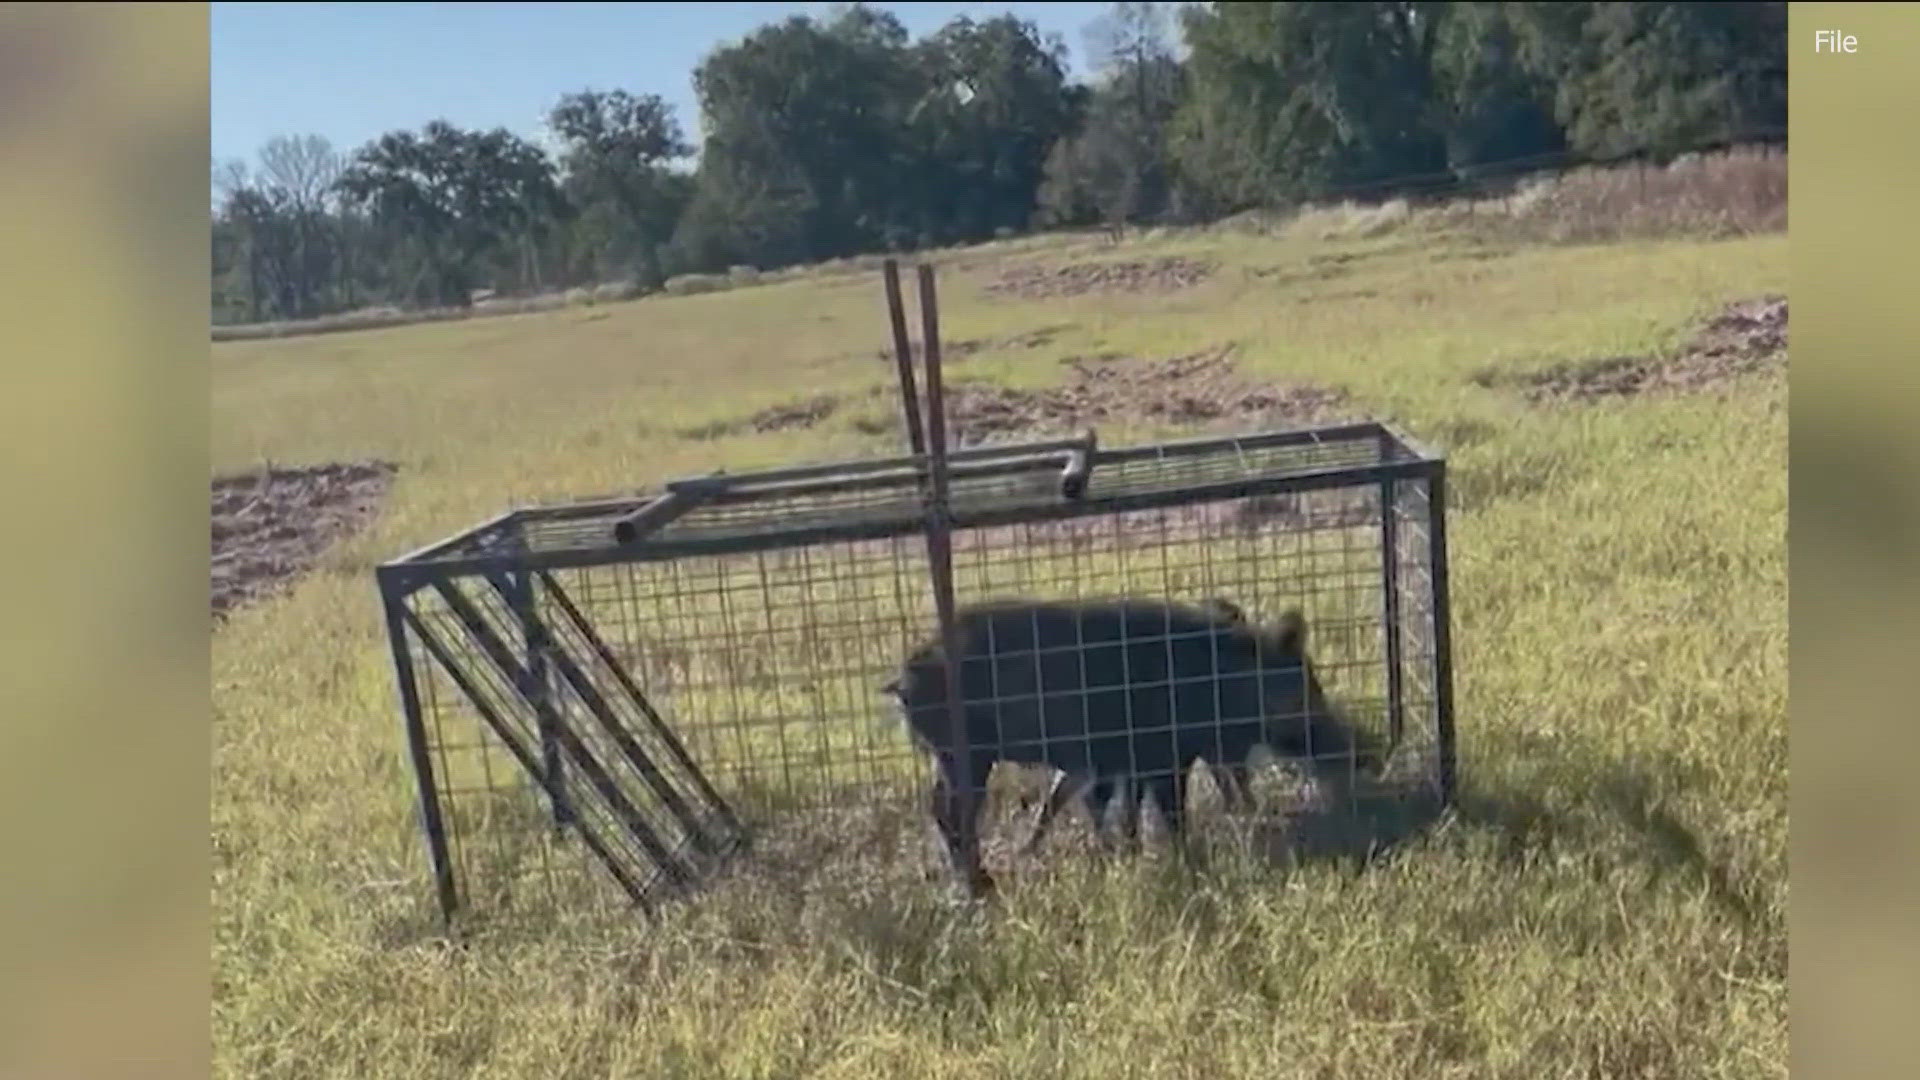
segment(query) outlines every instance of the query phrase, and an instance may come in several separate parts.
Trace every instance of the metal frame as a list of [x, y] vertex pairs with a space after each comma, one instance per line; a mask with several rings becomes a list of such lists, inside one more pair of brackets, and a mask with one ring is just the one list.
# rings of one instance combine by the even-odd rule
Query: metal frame
[[[690, 884], [702, 862], [746, 842], [738, 822], [552, 576], [552, 571], [793, 548], [829, 542], [881, 540], [921, 533], [929, 526], [922, 481], [945, 472], [941, 484], [1052, 472], [1060, 483], [1011, 495], [952, 489], [942, 531], [1049, 522], [1255, 496], [1370, 487], [1379, 490], [1390, 728], [1397, 744], [1403, 718], [1400, 495], [1415, 485], [1426, 492], [1426, 544], [1418, 554], [1430, 573], [1432, 714], [1437, 792], [1443, 805], [1454, 800], [1455, 770], [1445, 509], [1445, 460], [1388, 424], [1365, 422], [1319, 428], [1208, 437], [1115, 449], [1100, 449], [1093, 435], [927, 454], [681, 479], [641, 494], [514, 510], [380, 566], [377, 572], [395, 669], [405, 737], [419, 793], [419, 810], [440, 906], [449, 918], [461, 904], [415, 668], [414, 643], [459, 681], [457, 666], [408, 604], [424, 588], [437, 593], [473, 633], [540, 720], [536, 747], [487, 711], [471, 684], [459, 687], [548, 795], [554, 827], [580, 832], [642, 909], [653, 908], [651, 885], [620, 873], [621, 859], [580, 822], [572, 773], [604, 798], [669, 885]], [[1256, 451], [1368, 441], [1377, 448], [1372, 463], [1240, 475], [1161, 487], [1104, 482], [1129, 466], [1232, 458]], [[746, 506], [793, 496], [897, 488], [900, 499], [848, 519], [679, 535], [672, 526], [705, 507]], [[622, 805], [605, 774], [613, 768], [632, 770], [674, 807], [698, 860], [655, 836], [638, 808]], [[447, 584], [458, 579], [487, 580], [517, 624], [525, 654], [517, 656]], [[537, 591], [570, 613], [559, 630], [615, 673], [615, 687], [597, 686], [533, 611]], [[545, 700], [554, 692], [576, 693], [621, 754], [596, 753]], [[611, 691], [652, 728], [647, 737], [670, 748], [660, 762], [641, 749], [603, 696]], [[562, 541], [533, 542], [541, 526], [567, 525]]]
[[[408, 594], [437, 578], [537, 570], [573, 569], [845, 541], [886, 539], [920, 532], [926, 523], [916, 495], [896, 513], [866, 521], [768, 530], [722, 538], [662, 538], [658, 534], [686, 514], [707, 505], [792, 494], [801, 489], [773, 487], [789, 481], [809, 480], [804, 490], [823, 492], [893, 484], [908, 493], [920, 456], [735, 474], [721, 473], [669, 482], [661, 493], [517, 509], [384, 564], [377, 570], [386, 586]], [[1228, 498], [1389, 484], [1396, 480], [1435, 480], [1443, 475], [1446, 463], [1394, 428], [1372, 421], [1331, 427], [1203, 438], [1115, 449], [1095, 449], [1086, 455], [1087, 489], [1077, 498], [993, 503], [970, 501], [964, 492], [956, 493], [949, 520], [955, 530], [1113, 514]], [[1364, 466], [1339, 466], [1279, 476], [1249, 476], [1173, 489], [1105, 494], [1096, 485], [1102, 470], [1127, 463], [1364, 439], [1375, 438], [1395, 460]], [[1065, 450], [1086, 446], [1085, 437], [957, 451], [949, 459], [988, 463], [995, 467], [955, 477], [1017, 473], [1043, 467], [1064, 469]], [[604, 519], [605, 528], [601, 541], [539, 550], [505, 542], [532, 523]], [[628, 541], [614, 535], [620, 522], [629, 524]], [[875, 484], [873, 474], [886, 472], [886, 484]]]

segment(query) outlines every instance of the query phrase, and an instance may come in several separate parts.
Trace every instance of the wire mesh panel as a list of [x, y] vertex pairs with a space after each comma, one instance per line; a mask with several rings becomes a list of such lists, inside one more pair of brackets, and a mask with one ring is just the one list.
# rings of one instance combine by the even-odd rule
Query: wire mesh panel
[[[917, 467], [907, 459], [699, 479], [643, 496], [522, 510], [383, 567], [423, 815], [444, 905], [501, 907], [537, 893], [544, 911], [583, 906], [606, 895], [643, 904], [726, 863], [764, 858], [914, 876], [939, 867], [928, 804], [941, 749], [905, 723], [902, 667], [937, 636]], [[1194, 679], [1205, 675], [1211, 700], [1224, 701], [1218, 655], [1204, 667], [1167, 623], [1147, 645], [1128, 622], [1106, 644], [1119, 676], [1099, 675], [1098, 630], [1055, 641], [1039, 630], [985, 647], [1027, 649], [1028, 667], [990, 659], [991, 685], [967, 698], [993, 710], [985, 735], [985, 847], [997, 868], [1044, 854], [1034, 838], [1060, 797], [1055, 771], [1086, 763], [1123, 813], [1145, 791], [1163, 823], [1199, 804], [1210, 776], [1215, 801], [1276, 819], [1325, 811], [1329, 790], [1350, 804], [1380, 795], [1445, 800], [1451, 783], [1442, 465], [1387, 429], [1370, 424], [1092, 452], [1083, 489], [1062, 496], [1050, 443], [970, 452], [952, 480], [953, 570], [958, 604], [1165, 602], [1281, 642], [1280, 627], [1306, 628], [1293, 682], [1249, 671], [1260, 742], [1280, 744], [1277, 765], [1321, 754], [1294, 742], [1379, 747], [1384, 768], [1361, 779], [1350, 760], [1331, 787], [1288, 767], [1236, 772], [1241, 755], [1224, 751], [1223, 708], [1212, 709], [1213, 739], [1195, 738]], [[1032, 733], [1040, 751], [1013, 751], [1022, 718], [1044, 717], [1063, 677], [1078, 696], [1080, 751], [1044, 724]], [[1098, 734], [1121, 740], [1123, 759], [1085, 749]], [[1042, 654], [1071, 652], [1080, 677]]]

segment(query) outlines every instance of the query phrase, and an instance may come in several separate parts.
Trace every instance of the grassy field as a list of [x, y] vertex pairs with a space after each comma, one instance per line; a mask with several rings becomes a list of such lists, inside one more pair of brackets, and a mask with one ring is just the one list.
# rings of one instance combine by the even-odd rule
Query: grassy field
[[[384, 514], [284, 598], [242, 611], [214, 635], [215, 1058], [221, 1076], [880, 1076], [1753, 1077], [1786, 1074], [1786, 381], [1773, 373], [1707, 392], [1536, 407], [1473, 376], [1666, 348], [1722, 303], [1787, 288], [1785, 235], [1555, 245], [1490, 237], [1461, 222], [1328, 216], [1286, 227], [1163, 234], [1114, 247], [1071, 237], [950, 253], [942, 267], [945, 335], [985, 343], [954, 374], [1035, 388], [1060, 379], [1059, 357], [1110, 352], [1154, 359], [1234, 343], [1243, 375], [1344, 389], [1354, 410], [1393, 418], [1450, 453], [1456, 678], [1464, 800], [1457, 814], [1371, 868], [1226, 866], [1195, 882], [1150, 859], [1079, 865], [1011, 887], [995, 908], [957, 914], [931, 889], [887, 895], [737, 898], [642, 927], [555, 932], [526, 928], [461, 949], [434, 940], [371, 566], [519, 501], [630, 490], [668, 476], [894, 449], [864, 422], [886, 412], [885, 320], [878, 274], [801, 277], [736, 291], [487, 319], [214, 346], [214, 471], [380, 457], [401, 466]], [[983, 293], [1004, 265], [1180, 255], [1219, 263], [1209, 281], [1177, 292], [1022, 301]], [[712, 438], [681, 433], [823, 393], [853, 402], [813, 428]], [[1101, 425], [1104, 444], [1172, 433], [1143, 422]]]

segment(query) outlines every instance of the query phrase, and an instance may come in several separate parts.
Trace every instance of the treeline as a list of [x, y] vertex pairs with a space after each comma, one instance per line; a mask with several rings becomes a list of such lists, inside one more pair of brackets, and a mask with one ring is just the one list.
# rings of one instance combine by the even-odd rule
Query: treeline
[[370, 305], [465, 306], [480, 289], [516, 295], [621, 279], [650, 290], [672, 275], [745, 265], [772, 268], [865, 252], [953, 244], [1049, 227], [1201, 220], [1365, 186], [1388, 195], [1397, 184], [1539, 155], [1666, 157], [1786, 124], [1785, 3], [1235, 3], [1188, 6], [1175, 16], [1160, 4], [1120, 3], [1089, 32], [1091, 80], [1068, 81], [1064, 45], [1014, 16], [956, 20], [915, 42], [891, 14], [858, 4], [822, 20], [795, 16], [712, 52], [693, 74], [705, 136], [697, 157], [661, 97], [616, 90], [570, 93], [548, 111], [552, 152], [505, 130], [463, 131], [442, 122], [388, 134], [345, 156], [316, 137], [274, 139], [253, 167], [216, 168], [212, 298], [215, 322], [303, 319]]

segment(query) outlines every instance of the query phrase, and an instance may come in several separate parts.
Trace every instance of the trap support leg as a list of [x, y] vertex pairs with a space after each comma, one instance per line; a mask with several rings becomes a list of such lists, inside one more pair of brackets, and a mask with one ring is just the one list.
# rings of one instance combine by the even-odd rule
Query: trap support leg
[[443, 919], [451, 921], [458, 904], [454, 872], [416, 675], [416, 671], [408, 643], [404, 594], [398, 582], [383, 572], [379, 577], [385, 619], [396, 676], [410, 761], [415, 773], [419, 802], [420, 821], [425, 837]]

